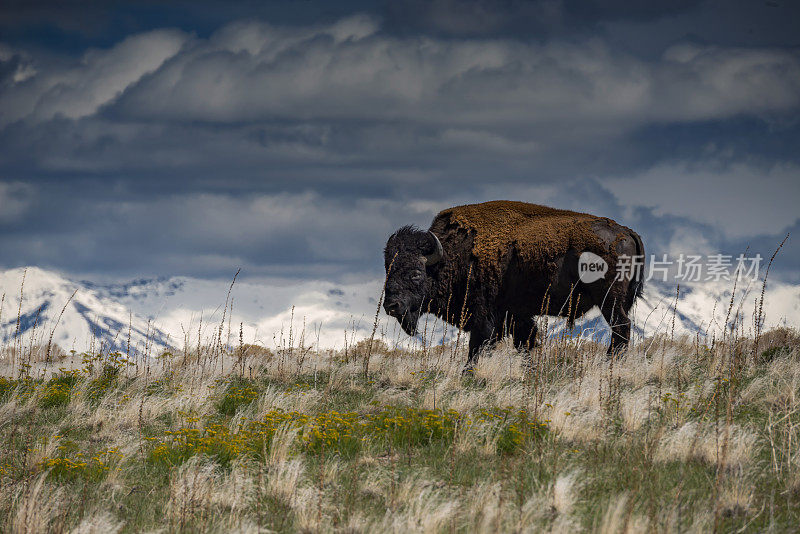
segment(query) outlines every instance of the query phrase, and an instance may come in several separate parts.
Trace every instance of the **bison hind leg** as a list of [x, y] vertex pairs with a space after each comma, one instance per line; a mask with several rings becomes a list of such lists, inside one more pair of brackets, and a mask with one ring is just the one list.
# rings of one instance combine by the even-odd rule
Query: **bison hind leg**
[[515, 348], [520, 351], [527, 351], [535, 347], [538, 329], [535, 319], [531, 318], [530, 319], [518, 320], [511, 332]]
[[630, 341], [631, 323], [627, 310], [621, 305], [615, 304], [603, 308], [602, 313], [611, 330], [610, 340], [607, 355], [609, 358], [623, 351], [628, 345]]

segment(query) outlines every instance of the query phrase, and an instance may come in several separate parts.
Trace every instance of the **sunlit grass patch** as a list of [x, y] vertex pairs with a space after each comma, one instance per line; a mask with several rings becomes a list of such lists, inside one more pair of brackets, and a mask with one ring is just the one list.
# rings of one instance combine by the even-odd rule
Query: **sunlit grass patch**
[[39, 404], [43, 409], [52, 408], [67, 405], [70, 401], [71, 395], [74, 388], [80, 379], [80, 372], [62, 369], [48, 381], [44, 384], [42, 393], [39, 399]]
[[[452, 441], [458, 426], [490, 421], [499, 428], [498, 448], [505, 453], [514, 452], [546, 431], [546, 425], [531, 418], [524, 410], [514, 411], [509, 409], [483, 412], [475, 417], [461, 414], [453, 410], [430, 410], [405, 406], [384, 406], [376, 413], [340, 412], [333, 410], [312, 414], [277, 409], [269, 412], [262, 419], [242, 422], [232, 431], [228, 425], [217, 422], [206, 424], [201, 427], [184, 426], [176, 430], [166, 430], [162, 436], [147, 438], [154, 444], [150, 454], [151, 460], [177, 465], [198, 454], [210, 456], [223, 465], [243, 455], [263, 458], [270, 449], [272, 438], [278, 429], [284, 426], [299, 429], [297, 445], [300, 452], [311, 453], [334, 452], [348, 456], [358, 452], [364, 442], [400, 448], [424, 446], [439, 441]], [[198, 418], [189, 418], [189, 424], [197, 422]]]
[[120, 368], [110, 365], [105, 365], [102, 369], [98, 377], [88, 382], [86, 389], [86, 398], [91, 402], [98, 402], [110, 389], [118, 384], [120, 372]]
[[156, 444], [150, 453], [150, 459], [157, 463], [165, 463], [171, 465], [179, 465], [186, 461], [193, 456], [202, 454], [214, 457], [221, 464], [226, 465], [232, 460], [243, 454], [257, 454], [268, 447], [269, 436], [265, 433], [252, 432], [248, 429], [241, 428], [236, 432], [231, 432], [227, 426], [220, 424], [210, 424], [201, 428], [183, 427], [175, 431], [165, 431], [164, 436], [157, 438], [148, 438]]
[[74, 480], [79, 478], [92, 481], [97, 481], [103, 478], [110, 469], [122, 459], [122, 454], [115, 448], [104, 449], [93, 454], [89, 454], [78, 450], [78, 446], [73, 442], [67, 441], [58, 447], [58, 454], [53, 457], [45, 457], [38, 464], [38, 469], [48, 472], [49, 476], [64, 481]]
[[42, 396], [39, 401], [39, 405], [43, 408], [50, 408], [67, 405], [70, 400], [71, 386], [57, 382], [55, 383], [46, 385]]
[[298, 420], [299, 426], [303, 427], [301, 438], [302, 445], [305, 450], [311, 453], [329, 451], [336, 451], [342, 454], [350, 455], [358, 450], [360, 444], [359, 439], [363, 431], [363, 424], [358, 413], [353, 412], [341, 413], [335, 411], [328, 411], [312, 416], [301, 416]]
[[6, 377], [0, 377], [0, 401], [5, 401], [10, 394], [17, 386], [17, 381]]
[[[50, 408], [67, 405], [72, 397], [79, 382], [83, 382], [85, 386], [85, 398], [92, 403], [96, 402], [111, 388], [117, 384], [122, 371], [133, 363], [119, 353], [113, 353], [102, 355], [91, 355], [85, 353], [81, 355], [82, 367], [70, 369], [62, 367], [44, 384], [38, 404], [43, 408]], [[0, 383], [0, 393], [3, 387]]]
[[343, 453], [354, 453], [358, 448], [359, 429], [362, 425], [355, 413], [326, 412], [314, 415], [278, 410], [272, 410], [259, 420], [243, 422], [233, 431], [225, 424], [211, 423], [198, 428], [185, 426], [174, 431], [166, 430], [163, 436], [148, 438], [154, 445], [150, 453], [151, 460], [177, 465], [198, 454], [214, 457], [221, 465], [228, 465], [233, 459], [243, 456], [262, 458], [270, 449], [272, 439], [278, 429], [284, 426], [302, 429], [299, 445], [303, 452], [337, 451]]
[[521, 409], [506, 408], [490, 411], [482, 411], [478, 420], [494, 422], [499, 428], [497, 440], [497, 451], [504, 454], [517, 452], [522, 449], [532, 441], [543, 438], [549, 430], [547, 423], [537, 420], [527, 410]]
[[249, 382], [238, 380], [234, 380], [227, 387], [217, 404], [217, 408], [220, 413], [226, 415], [233, 415], [241, 408], [250, 404], [258, 398], [259, 392]]
[[103, 370], [112, 368], [118, 371], [134, 366], [135, 362], [128, 357], [119, 352], [101, 353], [81, 353], [81, 359], [83, 366], [82, 370], [86, 376], [90, 375], [98, 369]]
[[369, 416], [369, 421], [366, 427], [366, 437], [383, 441], [396, 447], [415, 446], [444, 439], [452, 439], [457, 425], [462, 418], [460, 414], [453, 410], [431, 410], [406, 406], [400, 407], [386, 406], [380, 412]]
[[6, 402], [15, 392], [18, 399], [26, 399], [32, 395], [36, 390], [37, 385], [40, 381], [34, 380], [28, 377], [18, 379], [14, 379], [6, 377], [0, 377], [0, 402]]
[[312, 388], [311, 384], [304, 382], [298, 382], [289, 385], [286, 389], [286, 393], [304, 393], [310, 391]]

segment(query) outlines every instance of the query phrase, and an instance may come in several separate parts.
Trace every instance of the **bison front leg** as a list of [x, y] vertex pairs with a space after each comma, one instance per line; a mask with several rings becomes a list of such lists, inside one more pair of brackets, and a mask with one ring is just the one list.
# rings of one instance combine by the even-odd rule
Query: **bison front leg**
[[470, 336], [468, 348], [468, 359], [466, 365], [463, 370], [463, 374], [472, 374], [479, 357], [480, 351], [488, 344], [495, 342], [495, 334], [494, 329], [488, 321], [484, 322], [478, 322], [473, 325], [470, 331]]

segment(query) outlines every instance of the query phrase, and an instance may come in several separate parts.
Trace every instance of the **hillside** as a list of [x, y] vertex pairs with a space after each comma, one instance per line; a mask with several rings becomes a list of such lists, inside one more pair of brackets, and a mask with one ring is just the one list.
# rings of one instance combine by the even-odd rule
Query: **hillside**
[[553, 339], [526, 355], [502, 344], [481, 359], [472, 378], [461, 377], [465, 343], [407, 351], [376, 343], [371, 352], [365, 343], [346, 351], [311, 351], [295, 348], [272, 352], [251, 345], [222, 353], [216, 345], [143, 364], [116, 359], [68, 357], [52, 364], [37, 363], [19, 378], [9, 376], [9, 361], [0, 370], [0, 424], [5, 436], [0, 459], [0, 530], [12, 532], [489, 532], [599, 532], [603, 533], [793, 531], [800, 520], [800, 464], [797, 460], [800, 336], [786, 329], [751, 338], [727, 338], [710, 347], [691, 339], [648, 338], [611, 363], [604, 358], [605, 347], [579, 338]]

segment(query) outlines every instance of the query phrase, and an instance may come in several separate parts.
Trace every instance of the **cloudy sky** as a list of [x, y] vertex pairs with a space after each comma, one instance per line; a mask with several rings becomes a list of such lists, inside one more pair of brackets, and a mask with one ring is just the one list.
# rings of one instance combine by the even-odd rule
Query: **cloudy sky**
[[787, 283], [800, 283], [800, 35], [800, 6], [784, 0], [647, 2], [632, 10], [625, 2], [434, 0], [383, 2], [227, 2], [81, 2], [4, 1], [0, 18], [0, 268], [36, 265], [92, 279], [120, 280], [146, 276], [228, 277], [240, 266], [244, 276], [287, 277], [347, 282], [381, 276], [384, 239], [401, 224], [427, 225], [437, 211], [451, 205], [496, 199], [523, 200], [607, 215], [639, 231], [650, 253], [741, 254], [747, 247], [768, 257], [787, 232], [793, 232], [772, 272]]

